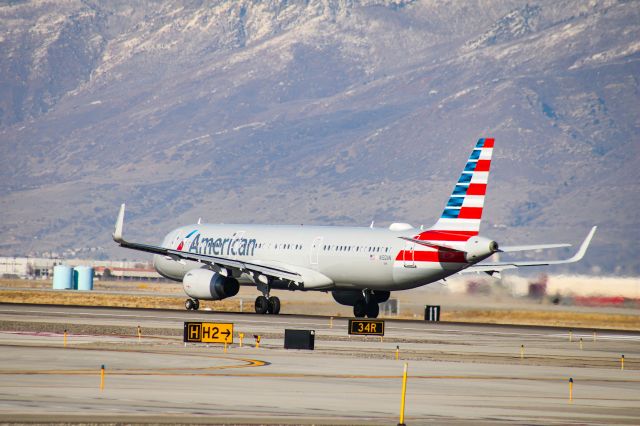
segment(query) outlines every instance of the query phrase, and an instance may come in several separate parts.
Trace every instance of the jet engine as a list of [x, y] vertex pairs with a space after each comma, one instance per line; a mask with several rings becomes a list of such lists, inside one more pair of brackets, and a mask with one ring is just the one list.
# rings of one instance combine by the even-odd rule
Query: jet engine
[[186, 294], [194, 299], [213, 300], [220, 300], [234, 296], [239, 292], [239, 283], [234, 277], [225, 277], [207, 269], [194, 269], [187, 272], [183, 279], [183, 287]]
[[[354, 306], [357, 301], [364, 300], [364, 297], [361, 290], [335, 290], [331, 292], [335, 301], [340, 304], [350, 306]], [[390, 296], [390, 291], [384, 291], [376, 290], [371, 292], [372, 299], [376, 301], [376, 303], [382, 303], [388, 300]]]
[[465, 250], [466, 254], [465, 257], [468, 262], [473, 262], [481, 260], [488, 257], [494, 253], [498, 251], [498, 243], [492, 240], [483, 237], [475, 236], [466, 241]]

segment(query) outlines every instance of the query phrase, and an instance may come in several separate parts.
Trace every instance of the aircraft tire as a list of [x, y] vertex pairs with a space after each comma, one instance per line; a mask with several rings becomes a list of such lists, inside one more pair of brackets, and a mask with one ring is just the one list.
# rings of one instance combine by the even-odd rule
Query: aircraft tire
[[186, 311], [187, 310], [193, 310], [194, 308], [194, 301], [191, 299], [186, 299], [185, 304]]
[[193, 309], [194, 310], [196, 311], [199, 310], [199, 300], [197, 299], [193, 299], [194, 306]]
[[379, 304], [374, 301], [369, 301], [371, 302], [366, 305], [366, 314], [368, 318], [377, 318], [379, 314]]
[[356, 301], [353, 308], [354, 316], [354, 317], [359, 318], [364, 318], [366, 315], [367, 310], [367, 306], [364, 300], [359, 300], [357, 301]]
[[258, 296], [255, 301], [255, 312], [258, 314], [263, 314], [267, 313], [269, 307], [269, 303], [268, 299], [264, 296]]
[[281, 306], [280, 300], [278, 297], [274, 296], [268, 299], [268, 313], [276, 315], [279, 314]]

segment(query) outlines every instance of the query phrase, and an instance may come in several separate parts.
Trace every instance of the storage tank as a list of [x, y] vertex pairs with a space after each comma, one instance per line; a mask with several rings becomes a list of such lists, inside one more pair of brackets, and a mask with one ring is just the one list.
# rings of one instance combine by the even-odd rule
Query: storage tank
[[71, 267], [64, 265], [54, 265], [53, 288], [55, 290], [64, 290], [73, 289], [73, 270]]
[[93, 281], [94, 271], [92, 267], [86, 266], [79, 266], [74, 268], [74, 288], [78, 290], [85, 291], [89, 291], [93, 289]]

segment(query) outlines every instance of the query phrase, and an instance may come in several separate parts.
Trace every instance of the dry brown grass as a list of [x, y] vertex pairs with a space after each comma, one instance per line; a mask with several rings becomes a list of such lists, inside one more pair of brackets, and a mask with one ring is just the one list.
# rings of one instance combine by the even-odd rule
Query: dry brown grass
[[[143, 295], [101, 294], [88, 292], [66, 291], [12, 290], [1, 290], [0, 295], [0, 302], [7, 303], [56, 304], [65, 305], [143, 308], [180, 309], [184, 309], [184, 298]], [[233, 311], [238, 310], [240, 303], [236, 300], [231, 300], [201, 302], [201, 308], [210, 307], [215, 310]]]

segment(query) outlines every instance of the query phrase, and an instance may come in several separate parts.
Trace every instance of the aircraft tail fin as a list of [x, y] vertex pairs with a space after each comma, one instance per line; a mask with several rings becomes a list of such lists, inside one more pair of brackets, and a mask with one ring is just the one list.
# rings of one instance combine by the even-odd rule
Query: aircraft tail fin
[[448, 232], [473, 236], [478, 235], [480, 227], [494, 144], [494, 138], [480, 138], [476, 144], [467, 162], [439, 219], [430, 231]]

